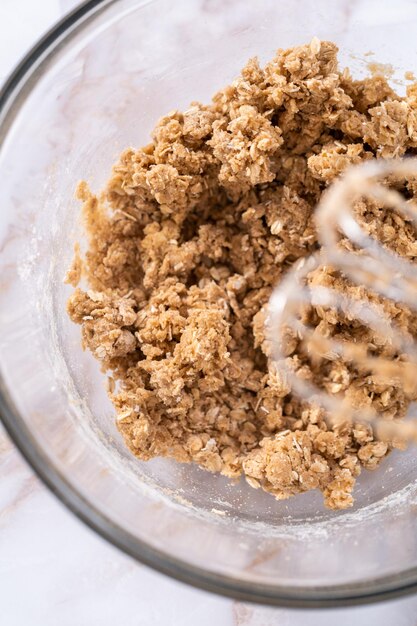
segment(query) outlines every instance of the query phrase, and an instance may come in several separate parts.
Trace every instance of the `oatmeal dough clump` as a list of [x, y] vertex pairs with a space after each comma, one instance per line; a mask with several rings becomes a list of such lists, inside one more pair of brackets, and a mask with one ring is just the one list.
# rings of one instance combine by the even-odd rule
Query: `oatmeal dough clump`
[[[358, 81], [338, 69], [336, 45], [314, 39], [311, 44], [279, 52], [264, 68], [252, 58], [235, 81], [215, 95], [210, 105], [194, 102], [186, 112], [175, 111], [162, 118], [153, 131], [151, 144], [123, 152], [103, 193], [96, 198], [83, 182], [79, 187], [90, 244], [82, 267], [89, 289], [76, 288], [68, 303], [69, 316], [82, 326], [83, 343], [111, 374], [109, 392], [117, 413], [117, 425], [132, 453], [142, 459], [166, 456], [235, 478], [243, 474], [251, 486], [264, 488], [281, 500], [311, 489], [321, 489], [327, 506], [337, 509], [352, 505], [352, 488], [362, 467], [374, 469], [392, 446], [377, 440], [370, 426], [350, 424], [329, 426], [318, 409], [307, 406], [294, 396], [279, 364], [272, 361], [264, 328], [268, 299], [285, 272], [295, 261], [318, 249], [312, 213], [327, 185], [349, 165], [369, 159], [404, 156], [417, 148], [417, 88], [411, 85], [407, 98], [398, 97], [381, 76]], [[384, 380], [340, 360], [308, 362], [295, 335], [287, 340], [287, 363], [331, 394], [345, 393], [356, 406], [374, 406], [388, 419], [402, 417], [411, 398], [397, 382]], [[369, 233], [411, 261], [417, 257], [416, 235], [408, 222], [375, 204], [360, 202], [356, 208]], [[312, 307], [308, 321], [329, 337], [374, 342], [374, 353], [390, 355], [390, 347], [374, 341], [373, 334], [355, 321], [322, 307]], [[369, 296], [328, 266], [312, 273], [311, 282], [350, 292], [353, 298]], [[417, 335], [417, 321], [405, 307], [386, 301], [387, 312], [407, 331]], [[80, 275], [79, 254], [68, 279], [76, 286]], [[412, 182], [406, 192], [412, 197], [417, 187]]]

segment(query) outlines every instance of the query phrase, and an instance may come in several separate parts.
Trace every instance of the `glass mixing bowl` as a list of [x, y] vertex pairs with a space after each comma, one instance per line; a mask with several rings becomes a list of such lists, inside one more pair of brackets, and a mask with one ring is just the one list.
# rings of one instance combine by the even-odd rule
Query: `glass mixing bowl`
[[75, 184], [83, 177], [98, 191], [109, 175], [111, 165], [125, 147], [144, 145], [157, 118], [173, 108], [186, 108], [191, 100], [207, 101], [214, 92], [232, 80], [249, 57], [257, 54], [263, 62], [272, 57], [276, 48], [305, 43], [314, 36], [335, 41], [341, 47], [341, 65], [350, 67], [355, 76], [364, 76], [369, 59], [393, 65], [395, 87], [402, 92], [404, 71], [417, 69], [417, 48], [412, 33], [417, 31], [417, 2], [413, 0], [382, 1], [280, 0], [96, 0], [83, 5], [48, 34], [20, 64], [1, 94], [0, 215], [0, 322], [1, 412], [6, 428], [31, 465], [63, 502], [94, 530], [132, 556], [166, 574], [202, 588], [249, 601], [294, 606], [326, 606], [371, 601], [417, 590], [417, 467], [413, 450], [389, 456], [376, 473], [364, 472], [357, 483], [355, 507], [347, 513], [324, 511], [320, 494], [310, 493], [289, 501], [278, 501], [266, 494], [193, 467], [159, 459], [144, 464], [131, 456], [120, 439], [97, 362], [80, 348], [80, 329], [69, 321], [64, 308], [71, 289], [62, 282], [77, 240], [82, 240], [79, 203], [74, 198]]

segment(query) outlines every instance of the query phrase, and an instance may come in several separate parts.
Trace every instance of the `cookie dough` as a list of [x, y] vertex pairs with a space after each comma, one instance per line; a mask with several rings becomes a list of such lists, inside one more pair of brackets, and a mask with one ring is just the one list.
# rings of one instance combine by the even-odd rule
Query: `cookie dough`
[[[173, 111], [158, 121], [148, 145], [123, 152], [104, 191], [96, 197], [84, 182], [79, 185], [89, 245], [81, 266], [89, 289], [76, 288], [68, 303], [69, 317], [82, 326], [83, 343], [110, 373], [108, 390], [116, 411], [117, 425], [133, 455], [145, 460], [163, 455], [235, 478], [243, 474], [250, 485], [265, 489], [281, 500], [317, 487], [323, 492], [325, 505], [336, 510], [351, 506], [353, 485], [362, 468], [374, 469], [393, 446], [376, 438], [370, 425], [346, 424], [330, 427], [319, 410], [294, 397], [277, 363], [272, 361], [264, 327], [268, 299], [289, 266], [319, 248], [312, 214], [324, 190], [348, 165], [376, 158], [395, 158], [417, 151], [417, 85], [409, 85], [406, 98], [399, 97], [380, 74], [359, 81], [338, 67], [336, 44], [314, 38], [310, 44], [278, 52], [264, 68], [252, 58], [233, 83], [216, 94], [209, 105], [193, 102], [185, 112]], [[398, 382], [389, 383], [341, 361], [308, 362], [295, 336], [288, 343], [287, 357], [295, 368], [331, 393], [345, 393], [356, 406], [373, 404], [386, 419], [402, 418], [411, 399]], [[411, 224], [375, 203], [358, 202], [357, 212], [370, 233], [410, 261], [417, 258], [416, 236]], [[309, 321], [327, 335], [373, 341], [372, 333], [355, 321], [319, 306], [308, 311]], [[366, 291], [349, 283], [339, 272], [327, 266], [312, 273], [311, 281], [349, 291], [355, 297], [368, 297]], [[402, 305], [386, 301], [387, 311], [404, 328], [417, 335], [417, 319]], [[79, 253], [68, 279], [75, 287], [82, 274]], [[417, 188], [412, 181], [404, 191], [412, 198]], [[375, 352], [389, 353], [389, 346], [375, 346]]]

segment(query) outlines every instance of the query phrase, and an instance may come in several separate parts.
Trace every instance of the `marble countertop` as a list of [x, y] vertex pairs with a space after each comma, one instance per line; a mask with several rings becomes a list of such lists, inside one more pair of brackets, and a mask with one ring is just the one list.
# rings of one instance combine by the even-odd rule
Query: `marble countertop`
[[[34, 474], [0, 427], [0, 622], [8, 626], [70, 626], [123, 624], [127, 626], [195, 626], [208, 626], [215, 623], [219, 626], [323, 625], [336, 623], [341, 626], [352, 624], [381, 625], [394, 623], [398, 626], [417, 626], [417, 597], [366, 607], [325, 611], [299, 611], [253, 606], [214, 596], [173, 581], [138, 564], [101, 539], [74, 517], [47, 489]], [[4, 79], [13, 66], [37, 38], [61, 16], [77, 3], [73, 0], [0, 0], [0, 80]]]

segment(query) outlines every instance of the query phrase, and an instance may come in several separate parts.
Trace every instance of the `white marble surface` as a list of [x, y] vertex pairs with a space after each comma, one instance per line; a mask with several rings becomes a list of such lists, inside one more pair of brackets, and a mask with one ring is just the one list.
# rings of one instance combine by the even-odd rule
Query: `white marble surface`
[[[22, 459], [3, 431], [0, 429], [0, 622], [8, 626], [30, 625], [35, 626], [66, 626], [123, 624], [127, 626], [179, 625], [260, 626], [278, 625], [353, 624], [395, 624], [399, 626], [415, 626], [417, 622], [417, 597], [373, 606], [339, 610], [306, 612], [250, 606], [201, 592], [171, 580], [137, 564], [98, 537], [76, 519], [52, 496]], [[25, 51], [49, 26], [74, 5], [74, 0], [0, 0], [0, 80], [4, 78]]]

